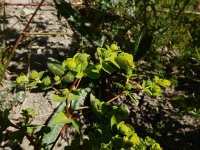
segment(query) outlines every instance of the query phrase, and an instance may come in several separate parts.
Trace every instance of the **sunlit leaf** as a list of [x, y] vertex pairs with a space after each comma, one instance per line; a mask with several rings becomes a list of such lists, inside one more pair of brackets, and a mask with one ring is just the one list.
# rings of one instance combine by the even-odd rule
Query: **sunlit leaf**
[[112, 74], [115, 70], [109, 63], [103, 62], [102, 63], [102, 69], [109, 74]]
[[61, 63], [53, 62], [48, 62], [47, 65], [49, 69], [54, 75], [61, 76], [65, 73], [66, 69], [63, 67]]
[[66, 101], [66, 97], [65, 96], [61, 96], [57, 94], [54, 93], [52, 97], [52, 100], [58, 102], [65, 102]]
[[55, 119], [55, 124], [63, 124], [67, 123], [67, 124], [72, 122], [72, 120], [67, 118], [63, 111], [60, 111], [57, 115]]

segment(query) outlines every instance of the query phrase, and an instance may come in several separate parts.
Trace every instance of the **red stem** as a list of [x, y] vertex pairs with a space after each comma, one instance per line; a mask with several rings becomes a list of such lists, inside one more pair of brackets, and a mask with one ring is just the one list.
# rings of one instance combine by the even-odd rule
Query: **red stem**
[[[75, 86], [75, 91], [77, 89], [80, 83], [81, 79], [76, 79], [73, 83], [68, 94], [66, 96], [66, 109], [67, 117], [71, 117], [71, 116], [68, 105], [68, 99], [69, 95], [73, 89], [74, 87]], [[52, 150], [60, 137], [63, 133], [67, 126], [65, 123], [59, 134], [56, 138], [53, 144], [54, 145], [52, 145], [50, 150]], [[75, 84], [77, 83], [76, 87], [75, 85]]]
[[35, 11], [32, 15], [31, 17], [24, 28], [22, 32], [18, 38], [16, 41], [15, 45], [11, 48], [10, 53], [4, 67], [3, 74], [0, 78], [0, 82], [3, 78], [3, 75], [5, 75], [5, 73], [13, 56], [14, 53], [20, 43], [22, 39], [22, 38], [26, 35], [22, 34], [23, 32], [27, 32], [25, 31], [29, 28], [28, 27], [32, 21], [34, 17], [44, 2], [46, 0], [41, 0], [41, 1], [37, 7]]
[[50, 150], [54, 150], [53, 149], [58, 140], [65, 130], [67, 126], [65, 123], [61, 130], [59, 134], [56, 138], [53, 144], [50, 149]]
[[70, 94], [78, 80], [79, 79], [75, 79], [75, 80], [72, 85], [70, 89], [68, 94], [66, 96], [66, 111], [67, 117], [70, 117], [70, 113], [68, 103], [68, 98]]

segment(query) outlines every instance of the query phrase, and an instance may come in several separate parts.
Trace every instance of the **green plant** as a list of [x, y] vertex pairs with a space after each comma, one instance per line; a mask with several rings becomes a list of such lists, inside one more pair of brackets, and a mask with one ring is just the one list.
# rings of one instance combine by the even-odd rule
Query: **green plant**
[[[111, 102], [118, 99], [121, 95], [128, 95], [135, 105], [137, 101], [132, 94], [138, 91], [143, 91], [153, 96], [161, 96], [161, 90], [160, 86], [165, 87], [170, 87], [170, 81], [164, 79], [160, 79], [156, 75], [153, 82], [150, 80], [143, 81], [142, 86], [135, 87], [131, 81], [131, 77], [137, 76], [134, 72], [135, 65], [131, 54], [122, 51], [115, 43], [110, 46], [106, 46], [106, 48], [97, 48], [96, 52], [97, 56], [96, 60], [91, 60], [90, 56], [86, 53], [77, 53], [71, 58], [67, 58], [62, 62], [49, 62], [48, 64], [50, 71], [52, 71], [53, 75], [45, 75], [43, 71], [39, 72], [33, 69], [28, 76], [22, 74], [16, 78], [16, 83], [20, 86], [30, 89], [37, 87], [41, 87], [44, 90], [54, 90], [54, 94], [52, 96], [52, 100], [60, 103], [59, 107], [58, 107], [49, 119], [46, 128], [50, 131], [41, 130], [41, 133], [38, 138], [35, 138], [34, 130], [36, 126], [30, 124], [30, 118], [35, 117], [31, 114], [34, 114], [32, 110], [24, 110], [22, 114], [25, 117], [20, 126], [14, 125], [9, 121], [8, 116], [3, 115], [6, 112], [2, 112], [1, 118], [7, 120], [6, 126], [14, 126], [18, 129], [25, 131], [20, 137], [28, 136], [31, 144], [37, 148], [39, 147], [43, 147], [47, 149], [52, 149], [63, 132], [67, 127], [72, 125], [80, 135], [82, 133], [79, 118], [80, 116], [91, 112], [95, 112], [97, 120], [92, 123], [94, 132], [88, 133], [89, 141], [80, 146], [93, 149], [142, 149], [161, 149], [158, 143], [148, 137], [144, 140], [138, 137], [131, 125], [126, 124], [123, 120], [127, 118], [128, 114], [127, 110], [123, 107], [116, 106], [112, 106]], [[109, 81], [109, 83], [116, 87], [119, 93], [109, 100], [99, 100], [95, 97], [103, 97], [97, 94], [99, 90], [104, 91], [104, 88], [98, 89], [102, 80], [107, 80], [115, 74], [117, 74], [117, 78], [124, 78], [124, 80], [115, 82]], [[81, 79], [87, 81], [80, 88], [80, 83]], [[87, 96], [90, 92], [90, 103], [87, 102]], [[112, 93], [112, 89], [108, 92]], [[100, 136], [95, 136], [100, 133]], [[148, 141], [152, 141], [149, 144]], [[94, 141], [96, 144], [92, 144]]]

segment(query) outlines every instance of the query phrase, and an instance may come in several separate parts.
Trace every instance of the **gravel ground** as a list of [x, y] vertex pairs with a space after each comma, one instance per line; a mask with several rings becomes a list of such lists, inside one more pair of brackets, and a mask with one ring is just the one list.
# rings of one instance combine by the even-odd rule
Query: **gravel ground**
[[[137, 96], [140, 102], [138, 106], [133, 106], [129, 101], [125, 100], [130, 114], [130, 123], [133, 125], [140, 136], [150, 135], [154, 138], [157, 139], [166, 150], [199, 150], [200, 144], [200, 120], [188, 115], [179, 116], [177, 115], [178, 109], [176, 109], [172, 106], [171, 101], [175, 95], [181, 94], [172, 87], [172, 88], [166, 91], [164, 97], [158, 98], [151, 98], [145, 95], [143, 96]], [[7, 88], [10, 89], [10, 81], [16, 77], [16, 73], [20, 74], [22, 70], [26, 72], [30, 69], [46, 69], [46, 61], [49, 59], [62, 59], [73, 51], [73, 47], [71, 47], [73, 37], [73, 33], [68, 26], [57, 20], [55, 7], [45, 6], [38, 12], [30, 26], [29, 31], [32, 32], [53, 32], [66, 33], [65, 35], [47, 36], [31, 36], [24, 40], [24, 44], [17, 49], [15, 53], [9, 68], [9, 72], [6, 73], [6, 79], [3, 87], [0, 87], [1, 92]], [[11, 105], [13, 114], [12, 112], [11, 118], [16, 121], [20, 114], [21, 110], [25, 108], [35, 108], [38, 115], [33, 122], [36, 124], [43, 124], [51, 113], [59, 104], [50, 100], [50, 93], [47, 94], [35, 92], [27, 93], [25, 97], [23, 92], [21, 92], [21, 98], [19, 98], [16, 106]], [[9, 33], [8, 31], [9, 40], [8, 42], [12, 44], [19, 35], [36, 7], [20, 6], [7, 6], [6, 11]], [[29, 144], [27, 139], [24, 139], [20, 147], [25, 150], [29, 150], [34, 149]], [[5, 0], [9, 3], [27, 3], [32, 2], [31, 0]], [[63, 146], [68, 144], [65, 140], [61, 140], [55, 149], [63, 149]], [[64, 136], [70, 142], [70, 133], [74, 132], [72, 128], [70, 132]], [[10, 102], [16, 95], [8, 95]], [[158, 124], [164, 124], [164, 128], [158, 129]], [[8, 146], [1, 149], [15, 149], [16, 147], [9, 148]], [[44, 3], [52, 4], [52, 1], [48, 0]], [[39, 2], [39, 0], [35, 0], [34, 2]], [[2, 147], [5, 143], [1, 143]], [[163, 136], [159, 136], [160, 133]]]

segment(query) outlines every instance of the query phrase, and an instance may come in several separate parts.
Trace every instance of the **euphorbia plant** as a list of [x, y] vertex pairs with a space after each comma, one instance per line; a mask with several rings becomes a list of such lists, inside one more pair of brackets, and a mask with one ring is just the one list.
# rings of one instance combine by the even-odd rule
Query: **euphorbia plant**
[[[52, 76], [48, 75], [44, 77], [44, 71], [39, 72], [35, 70], [30, 72], [29, 76], [21, 75], [16, 79], [16, 83], [20, 85], [25, 85], [25, 88], [40, 87], [44, 90], [55, 90], [52, 96], [52, 100], [61, 103], [57, 109], [48, 120], [47, 125], [50, 129], [50, 131], [42, 134], [39, 138], [42, 146], [48, 149], [52, 149], [62, 133], [69, 125], [73, 125], [79, 134], [81, 134], [81, 128], [80, 123], [78, 120], [79, 116], [89, 113], [93, 111], [98, 119], [92, 123], [93, 125], [94, 132], [89, 133], [88, 137], [90, 142], [83, 143], [82, 147], [93, 149], [147, 149], [148, 147], [151, 149], [161, 149], [158, 143], [151, 139], [151, 144], [147, 144], [150, 138], [148, 137], [144, 140], [138, 137], [131, 125], [126, 124], [123, 120], [128, 117], [128, 112], [124, 107], [112, 106], [111, 103], [119, 98], [120, 96], [125, 95], [129, 96], [135, 105], [137, 101], [131, 93], [138, 91], [142, 91], [154, 96], [161, 96], [161, 87], [170, 87], [170, 81], [155, 76], [153, 83], [150, 79], [143, 81], [142, 85], [134, 81], [134, 85], [130, 78], [133, 76], [137, 76], [134, 72], [135, 65], [133, 56], [130, 54], [122, 51], [115, 43], [110, 46], [106, 45], [106, 48], [97, 48], [96, 55], [96, 59], [91, 59], [89, 54], [85, 53], [77, 53], [71, 58], [67, 58], [62, 62], [48, 62], [49, 69], [54, 75]], [[91, 83], [102, 80], [101, 78], [105, 79], [117, 72], [118, 78], [125, 78], [125, 80], [115, 82], [109, 81], [117, 87], [118, 93], [113, 98], [106, 100], [101, 100], [97, 99], [98, 95], [95, 90], [97, 85]], [[90, 104], [86, 103], [87, 96], [90, 92]], [[79, 89], [81, 80], [87, 81]], [[96, 137], [97, 131], [100, 132], [100, 137]], [[107, 120], [106, 124], [99, 121], [100, 120]], [[92, 146], [95, 138], [98, 142]], [[135, 84], [137, 84], [138, 88], [135, 88]], [[104, 134], [108, 134], [105, 138]]]

